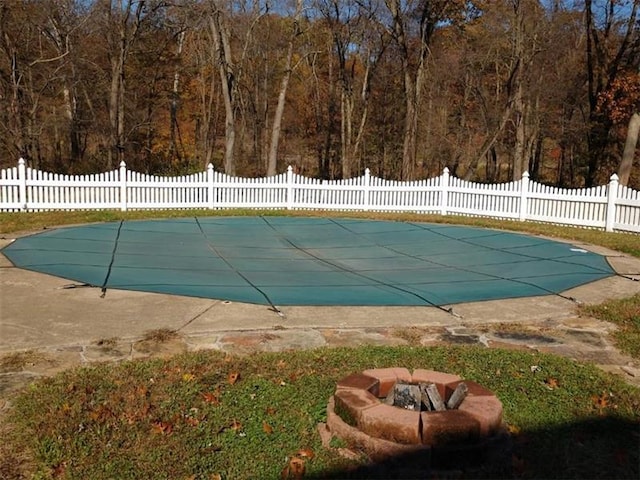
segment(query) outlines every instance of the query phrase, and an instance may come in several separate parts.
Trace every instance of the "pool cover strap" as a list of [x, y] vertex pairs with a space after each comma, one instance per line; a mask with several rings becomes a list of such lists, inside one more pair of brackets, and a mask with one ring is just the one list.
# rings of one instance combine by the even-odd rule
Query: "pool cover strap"
[[118, 241], [120, 237], [120, 234], [124, 220], [121, 220], [119, 224], [112, 252], [111, 258], [105, 278], [101, 286], [101, 298], [104, 298], [106, 294], [107, 286], [110, 277], [114, 262], [116, 253], [118, 246]]
[[272, 301], [266, 293], [257, 286], [253, 284], [250, 280], [239, 271], [229, 262], [220, 253], [216, 248], [214, 244], [212, 244], [199, 221], [197, 217], [194, 218], [202, 234], [205, 238], [208, 244], [210, 249], [218, 256], [235, 272], [240, 276], [250, 285], [254, 288], [263, 296], [266, 301], [271, 307], [272, 310], [282, 316], [282, 313]]

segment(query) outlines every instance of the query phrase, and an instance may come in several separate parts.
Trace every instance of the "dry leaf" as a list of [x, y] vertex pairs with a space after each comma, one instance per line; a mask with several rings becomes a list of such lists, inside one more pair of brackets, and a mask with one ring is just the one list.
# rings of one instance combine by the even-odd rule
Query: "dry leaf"
[[311, 449], [307, 448], [305, 449], [300, 449], [297, 453], [296, 451], [296, 456], [306, 458], [310, 460], [314, 458], [315, 454], [314, 453]]
[[170, 423], [159, 421], [155, 421], [152, 425], [152, 432], [156, 434], [168, 435], [172, 433], [173, 427]]
[[60, 477], [65, 476], [67, 466], [67, 462], [61, 462], [61, 463], [53, 467], [51, 472], [53, 477], [56, 478]]
[[231, 372], [228, 376], [228, 382], [230, 385], [234, 385], [238, 380], [240, 376], [241, 375], [237, 372]]
[[305, 462], [302, 458], [294, 457], [290, 459], [288, 464], [281, 473], [282, 480], [292, 479], [293, 480], [300, 480], [304, 476], [305, 470]]
[[222, 478], [221, 474], [217, 473], [210, 475], [209, 480], [222, 480]]
[[146, 396], [148, 392], [148, 388], [147, 387], [143, 385], [144, 386], [138, 386], [136, 389], [136, 394], [139, 396]]
[[201, 394], [203, 398], [206, 403], [210, 403], [216, 406], [220, 404], [220, 401], [218, 396], [218, 392], [205, 392]]
[[619, 448], [615, 450], [614, 455], [615, 462], [619, 465], [622, 466], [628, 465], [629, 461], [629, 457], [628, 452], [625, 448]]
[[231, 424], [230, 427], [232, 430], [237, 431], [241, 430], [242, 428], [242, 424], [236, 420], [234, 419]]
[[183, 381], [190, 382], [194, 380], [195, 380], [196, 376], [190, 373], [184, 373], [182, 377]]
[[193, 417], [187, 417], [186, 420], [187, 424], [188, 424], [193, 427], [194, 427], [198, 426], [200, 422], [197, 418]]
[[554, 389], [559, 387], [559, 383], [557, 379], [553, 378], [547, 378], [545, 381], [545, 383], [549, 389]]
[[273, 407], [267, 407], [266, 412], [267, 415], [274, 415], [276, 413], [276, 409]]
[[508, 426], [508, 430], [511, 435], [519, 435], [521, 432], [521, 428], [515, 425], [509, 424]]
[[525, 463], [524, 459], [523, 459], [518, 456], [514, 454], [513, 456], [512, 454], [512, 466], [513, 472], [516, 476], [520, 477], [524, 475], [525, 469]]
[[287, 363], [282, 359], [278, 361], [277, 365], [279, 368], [283, 368], [286, 367]]
[[592, 397], [592, 401], [594, 405], [600, 412], [609, 406], [609, 400], [606, 394], [604, 392], [602, 395], [598, 396], [594, 396]]
[[263, 421], [263, 423], [262, 427], [264, 432], [268, 435], [272, 434], [273, 432], [273, 428], [265, 421]]

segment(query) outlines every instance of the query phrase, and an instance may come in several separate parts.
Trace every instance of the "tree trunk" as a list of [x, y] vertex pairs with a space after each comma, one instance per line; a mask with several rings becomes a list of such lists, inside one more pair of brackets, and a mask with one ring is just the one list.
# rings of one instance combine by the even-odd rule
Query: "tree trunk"
[[628, 185], [629, 180], [634, 158], [636, 155], [637, 144], [640, 131], [640, 112], [635, 112], [630, 118], [627, 132], [625, 145], [621, 161], [619, 166], [618, 173], [619, 181], [621, 185]]
[[[416, 163], [418, 118], [420, 111], [420, 103], [426, 72], [426, 60], [428, 55], [431, 38], [437, 24], [444, 20], [438, 14], [434, 14], [434, 6], [427, 2], [422, 5], [419, 12], [420, 18], [418, 56], [415, 62], [415, 70], [412, 74], [409, 53], [413, 47], [409, 45], [409, 41], [406, 34], [405, 20], [402, 11], [402, 2], [398, 0], [384, 0], [393, 20], [392, 32], [396, 42], [400, 48], [402, 68], [404, 77], [405, 113], [402, 168], [401, 176], [404, 181], [413, 178]], [[440, 15], [445, 11], [440, 5]]]
[[297, 0], [296, 5], [296, 10], [293, 21], [293, 29], [289, 39], [285, 67], [284, 74], [282, 79], [272, 126], [272, 130], [271, 139], [268, 157], [267, 176], [272, 176], [276, 174], [277, 168], [277, 158], [278, 148], [281, 131], [282, 118], [284, 111], [287, 91], [292, 69], [292, 63], [294, 44], [296, 37], [300, 34], [298, 24], [300, 16], [302, 12], [302, 0]]
[[231, 52], [228, 32], [221, 19], [222, 12], [216, 7], [209, 19], [209, 23], [216, 51], [216, 56], [222, 89], [223, 101], [225, 109], [225, 144], [224, 167], [225, 172], [229, 175], [235, 175], [235, 162], [234, 158], [235, 140], [235, 98], [236, 80], [233, 68], [230, 62], [231, 56]]
[[[178, 112], [180, 97], [179, 91], [180, 73], [176, 68], [174, 75], [170, 108], [170, 157], [172, 160], [174, 156], [180, 161], [182, 156], [178, 145], [179, 132], [178, 119]], [[185, 34], [184, 30], [178, 34], [177, 57], [181, 56], [183, 48]]]

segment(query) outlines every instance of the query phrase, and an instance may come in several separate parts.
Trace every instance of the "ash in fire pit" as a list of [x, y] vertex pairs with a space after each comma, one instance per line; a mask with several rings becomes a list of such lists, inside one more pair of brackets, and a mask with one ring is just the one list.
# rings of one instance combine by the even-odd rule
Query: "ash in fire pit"
[[454, 410], [458, 408], [468, 393], [468, 386], [464, 383], [459, 383], [445, 404], [439, 392], [436, 384], [423, 382], [416, 384], [401, 382], [396, 382], [385, 399], [384, 403], [409, 410], [416, 411], [435, 411]]

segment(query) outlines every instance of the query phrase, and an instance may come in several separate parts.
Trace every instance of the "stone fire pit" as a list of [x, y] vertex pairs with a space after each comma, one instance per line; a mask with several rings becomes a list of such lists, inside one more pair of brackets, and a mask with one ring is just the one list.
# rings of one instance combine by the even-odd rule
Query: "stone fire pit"
[[466, 396], [456, 409], [440, 411], [417, 411], [398, 407], [385, 403], [385, 399], [394, 388], [395, 383], [425, 386], [434, 385], [443, 401], [447, 402], [462, 380], [459, 376], [431, 370], [417, 369], [411, 373], [405, 368], [386, 368], [368, 370], [347, 376], [338, 382], [336, 390], [328, 405], [327, 427], [331, 434], [343, 439], [348, 445], [364, 451], [374, 460], [381, 460], [404, 454], [424, 453], [430, 460], [430, 467], [454, 453], [457, 458], [463, 452], [465, 461], [481, 461], [499, 438], [505, 438], [502, 420], [502, 403], [491, 391], [472, 381], [464, 381]]

